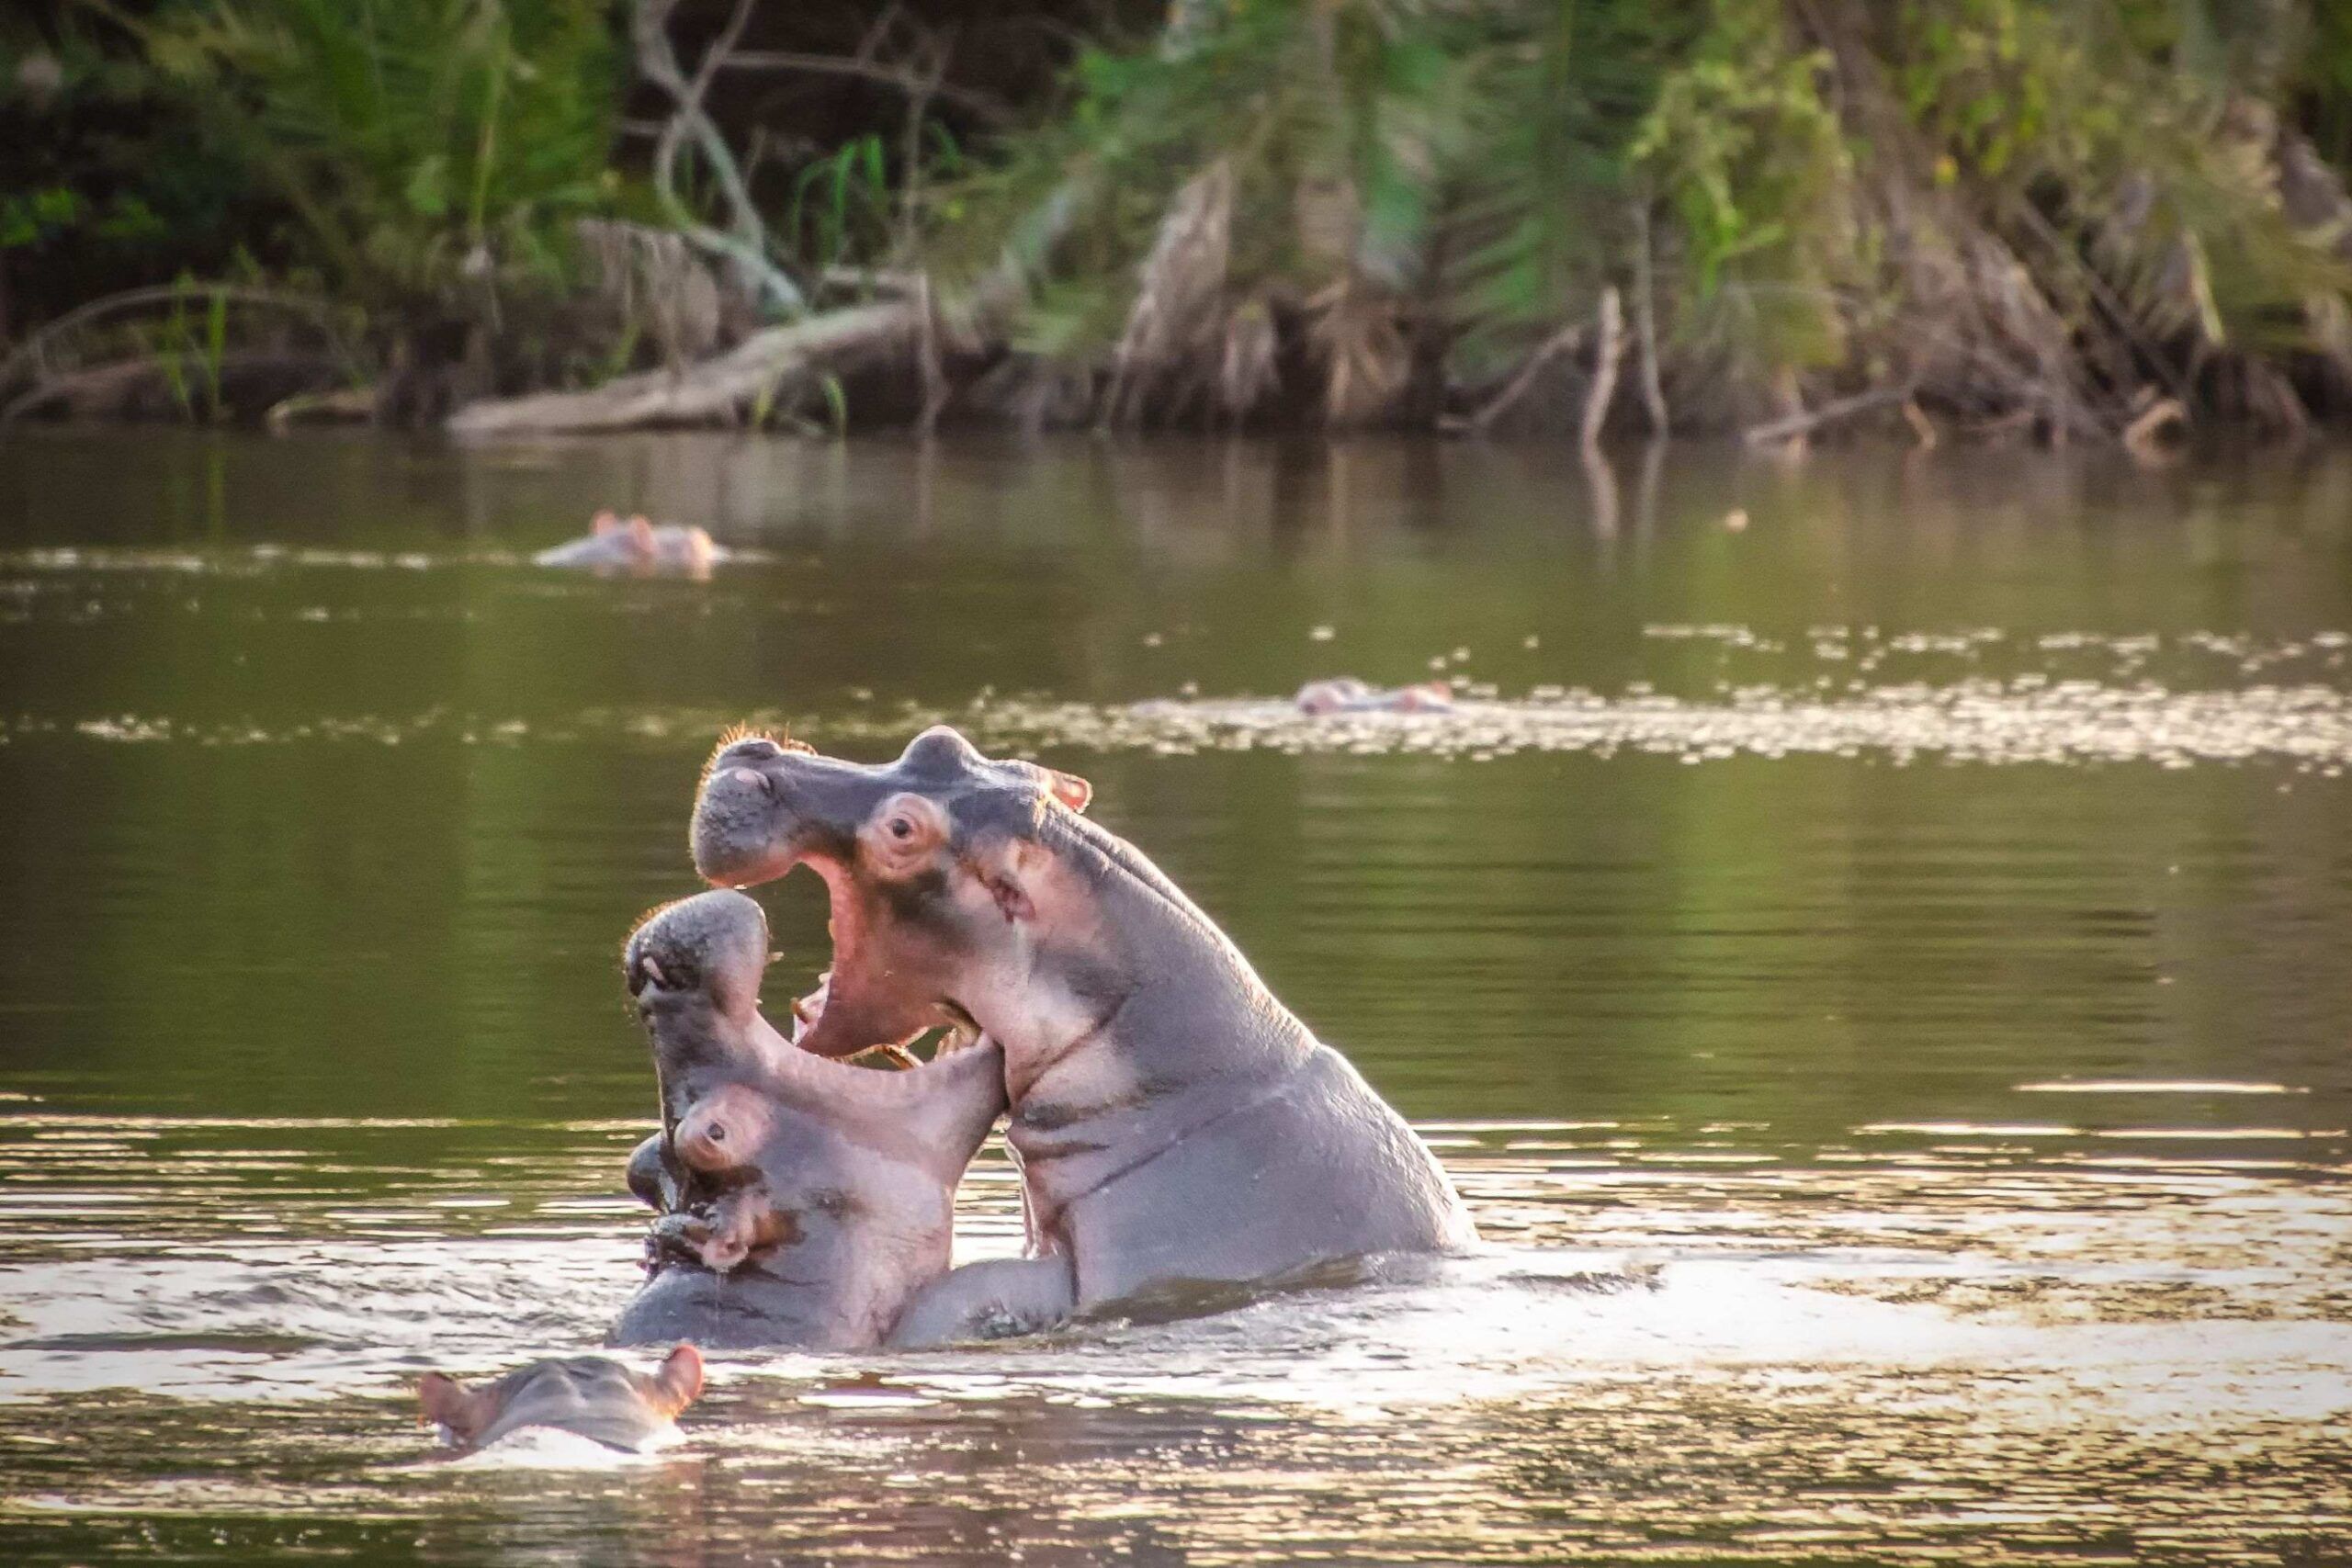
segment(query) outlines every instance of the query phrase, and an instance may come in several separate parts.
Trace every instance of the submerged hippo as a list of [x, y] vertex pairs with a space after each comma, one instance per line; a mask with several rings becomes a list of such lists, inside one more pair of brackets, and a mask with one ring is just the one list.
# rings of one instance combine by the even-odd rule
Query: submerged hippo
[[1452, 689], [1442, 681], [1425, 682], [1392, 689], [1374, 687], [1352, 676], [1314, 681], [1302, 687], [1293, 700], [1299, 711], [1312, 717], [1341, 713], [1379, 712], [1451, 712], [1454, 706]]
[[535, 565], [638, 575], [684, 575], [700, 580], [726, 555], [707, 531], [697, 525], [672, 524], [655, 525], [640, 514], [623, 521], [608, 509], [594, 515], [591, 534], [537, 553], [532, 558]]
[[868, 767], [817, 755], [804, 745], [756, 737], [723, 742], [705, 777], [691, 834], [696, 868], [714, 883], [753, 884], [808, 864], [829, 888], [835, 955], [821, 1009], [796, 1043], [803, 1054], [838, 1058], [945, 1021], [978, 1029], [1001, 1046], [1012, 1110], [1009, 1140], [1023, 1161], [1036, 1258], [972, 1265], [949, 1276], [910, 1309], [895, 1337], [905, 1343], [963, 1337], [978, 1325], [1091, 1308], [1182, 1281], [1242, 1283], [1277, 1279], [1334, 1258], [1464, 1247], [1476, 1239], [1467, 1213], [1431, 1152], [1348, 1064], [1273, 998], [1229, 939], [1134, 847], [1080, 816], [1091, 792], [1081, 780], [1022, 761], [988, 760], [951, 728], [920, 735], [894, 763]]
[[631, 1158], [632, 1185], [665, 1213], [656, 1226], [656, 1271], [625, 1310], [611, 1337], [616, 1345], [684, 1338], [707, 1345], [857, 1348], [879, 1345], [912, 1296], [948, 1269], [956, 1184], [1005, 1106], [1002, 1053], [984, 1040], [951, 1049], [910, 1070], [891, 1073], [797, 1051], [759, 1011], [759, 981], [768, 960], [768, 927], [757, 902], [737, 892], [704, 893], [656, 910], [630, 937], [624, 954], [625, 970], [657, 1061], [664, 1128]]
[[568, 1432], [620, 1451], [646, 1452], [676, 1437], [675, 1417], [699, 1396], [705, 1382], [701, 1356], [692, 1345], [679, 1345], [652, 1374], [640, 1373], [609, 1358], [591, 1356], [542, 1359], [476, 1389], [437, 1371], [425, 1374], [417, 1386], [423, 1420], [441, 1427], [445, 1442], [469, 1453], [519, 1431], [534, 1427]]

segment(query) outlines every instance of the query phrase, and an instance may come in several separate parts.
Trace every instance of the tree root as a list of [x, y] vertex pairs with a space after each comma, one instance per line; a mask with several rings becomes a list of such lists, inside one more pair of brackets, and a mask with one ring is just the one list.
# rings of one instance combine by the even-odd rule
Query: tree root
[[1623, 313], [1618, 291], [1613, 286], [1605, 288], [1600, 297], [1597, 323], [1597, 344], [1595, 368], [1581, 423], [1580, 447], [1589, 456], [1599, 452], [1600, 433], [1613, 399], [1623, 349]]
[[126, 380], [155, 368], [156, 355], [137, 355], [96, 366], [57, 363], [76, 335], [119, 318], [164, 308], [189, 310], [217, 307], [282, 311], [302, 320], [318, 333], [340, 369], [353, 373], [356, 361], [336, 333], [331, 306], [311, 296], [248, 287], [176, 283], [122, 291], [92, 300], [51, 321], [27, 337], [0, 364], [0, 396], [18, 383], [30, 382], [27, 389], [0, 408], [0, 424], [64, 396], [69, 389], [96, 389], [109, 378]]
[[0, 426], [28, 415], [60, 412], [69, 419], [250, 418], [309, 389], [337, 381], [344, 374], [341, 361], [334, 355], [297, 351], [238, 350], [222, 354], [216, 361], [195, 363], [165, 354], [150, 354], [43, 374], [29, 389], [0, 407]]
[[2178, 400], [2168, 397], [2156, 400], [2121, 432], [2120, 443], [2135, 460], [2144, 466], [2162, 466], [2171, 460], [2174, 449], [2168, 438], [2185, 438], [2189, 423], [2188, 412]]

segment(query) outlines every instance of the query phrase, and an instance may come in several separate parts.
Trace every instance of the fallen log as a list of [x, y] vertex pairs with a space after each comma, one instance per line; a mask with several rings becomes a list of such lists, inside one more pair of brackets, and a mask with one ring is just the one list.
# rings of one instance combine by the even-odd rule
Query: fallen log
[[[96, 386], [107, 376], [126, 375], [130, 360], [93, 367], [51, 364], [52, 351], [105, 319], [168, 306], [179, 310], [234, 307], [276, 310], [309, 319], [346, 372], [357, 363], [336, 333], [331, 306], [315, 298], [273, 290], [220, 284], [179, 283], [130, 289], [91, 300], [35, 330], [0, 362], [0, 394], [12, 390], [20, 383], [30, 383], [32, 390], [18, 397], [0, 417], [3, 424], [17, 412], [38, 406], [52, 395], [40, 384], [51, 379], [87, 375], [86, 384]], [[155, 355], [133, 355], [138, 362], [153, 365]]]
[[588, 389], [477, 401], [458, 410], [447, 423], [452, 433], [467, 435], [545, 434], [731, 423], [744, 407], [794, 380], [839, 370], [911, 344], [922, 329], [922, 305], [916, 300], [894, 299], [816, 315], [756, 333], [723, 355], [674, 370], [665, 368], [635, 373]]
[[59, 412], [70, 419], [254, 418], [292, 397], [336, 383], [343, 374], [338, 359], [323, 354], [267, 350], [230, 351], [212, 362], [153, 354], [51, 373], [0, 407], [0, 427], [28, 416]]

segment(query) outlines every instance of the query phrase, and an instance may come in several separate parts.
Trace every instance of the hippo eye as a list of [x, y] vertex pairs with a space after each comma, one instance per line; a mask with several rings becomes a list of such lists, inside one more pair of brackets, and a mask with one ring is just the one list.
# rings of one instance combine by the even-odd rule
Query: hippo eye
[[902, 841], [910, 838], [914, 831], [912, 824], [904, 817], [893, 817], [887, 825], [888, 831], [894, 838]]
[[707, 1135], [708, 1141], [714, 1144], [724, 1144], [727, 1140], [727, 1133], [724, 1124], [714, 1124], [707, 1129]]

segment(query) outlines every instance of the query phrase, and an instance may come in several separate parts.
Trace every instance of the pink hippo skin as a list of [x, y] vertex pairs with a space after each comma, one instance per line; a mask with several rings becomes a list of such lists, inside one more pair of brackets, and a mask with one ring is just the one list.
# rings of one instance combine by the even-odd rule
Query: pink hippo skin
[[1348, 1064], [1271, 996], [1241, 953], [1139, 851], [1080, 815], [1091, 793], [1081, 780], [1023, 761], [988, 760], [951, 728], [926, 730], [893, 763], [862, 766], [759, 737], [724, 742], [707, 771], [692, 832], [696, 867], [713, 882], [742, 886], [808, 865], [828, 886], [835, 954], [821, 1010], [796, 1043], [801, 1054], [838, 1058], [945, 1021], [976, 1026], [1001, 1048], [1012, 1146], [1022, 1160], [1035, 1257], [967, 1266], [924, 1291], [898, 1322], [894, 1342], [927, 1343], [1029, 1324], [1136, 1297], [1204, 1299], [1191, 1287], [1251, 1285], [1294, 1278], [1342, 1260], [1467, 1247], [1476, 1240], [1469, 1216], [1431, 1152]]
[[422, 1420], [441, 1427], [447, 1442], [465, 1452], [475, 1451], [515, 1432], [533, 1427], [566, 1431], [621, 1451], [642, 1452], [675, 1435], [674, 1418], [698, 1397], [704, 1386], [704, 1363], [693, 1345], [682, 1345], [673, 1350], [654, 1374], [641, 1373], [603, 1356], [541, 1359], [477, 1389], [438, 1371], [425, 1374], [418, 1384]]

